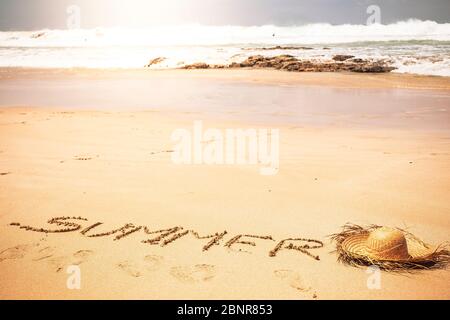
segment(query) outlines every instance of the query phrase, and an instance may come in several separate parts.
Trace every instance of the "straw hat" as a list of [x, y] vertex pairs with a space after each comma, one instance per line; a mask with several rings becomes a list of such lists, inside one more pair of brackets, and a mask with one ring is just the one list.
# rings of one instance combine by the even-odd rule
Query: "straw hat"
[[345, 239], [341, 244], [342, 250], [346, 251], [350, 254], [355, 256], [366, 257], [372, 260], [389, 261], [416, 261], [425, 260], [433, 254], [436, 249], [412, 237], [410, 237], [403, 232], [397, 229], [386, 227], [380, 227], [365, 233], [352, 235]]
[[450, 262], [450, 256], [449, 245], [444, 243], [438, 246], [434, 246], [427, 244], [408, 232], [400, 229], [374, 225], [364, 227], [353, 224], [348, 224], [343, 227], [342, 232], [331, 235], [331, 239], [335, 241], [339, 261], [353, 266], [370, 265], [377, 265], [381, 268], [388, 271], [412, 269], [428, 269], [445, 268]]

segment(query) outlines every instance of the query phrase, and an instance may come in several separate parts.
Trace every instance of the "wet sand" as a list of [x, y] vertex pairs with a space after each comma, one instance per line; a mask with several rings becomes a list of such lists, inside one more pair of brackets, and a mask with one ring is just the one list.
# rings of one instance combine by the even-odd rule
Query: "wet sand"
[[[450, 205], [448, 198], [450, 170], [449, 86], [446, 78], [388, 75], [376, 76], [356, 75], [296, 74], [260, 70], [218, 71], [72, 71], [12, 70], [2, 69], [0, 76], [0, 298], [65, 298], [223, 299], [381, 299], [450, 299], [449, 271], [429, 271], [406, 276], [381, 273], [381, 290], [367, 288], [367, 270], [339, 265], [327, 235], [336, 232], [347, 222], [405, 227], [429, 243], [448, 241]], [[178, 128], [191, 128], [194, 120], [202, 120], [206, 128], [280, 128], [280, 167], [277, 176], [261, 176], [256, 165], [175, 165], [171, 160], [171, 133]], [[277, 244], [287, 238], [304, 238], [322, 242], [324, 246], [310, 251], [318, 260], [295, 250], [284, 249], [270, 256]], [[46, 222], [54, 217], [75, 217], [81, 219], [67, 220], [81, 227], [72, 231], [55, 233], [27, 230], [9, 224], [56, 230], [62, 226]], [[71, 290], [66, 287], [68, 265], [79, 265], [81, 272], [81, 290]], [[174, 233], [151, 242], [161, 234], [150, 232], [181, 227]], [[195, 236], [212, 236], [205, 240]], [[216, 235], [217, 241], [207, 247]]]

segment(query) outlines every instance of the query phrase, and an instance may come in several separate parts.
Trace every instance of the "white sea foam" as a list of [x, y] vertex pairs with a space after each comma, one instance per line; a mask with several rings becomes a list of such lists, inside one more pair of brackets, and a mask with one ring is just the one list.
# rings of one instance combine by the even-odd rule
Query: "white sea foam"
[[[232, 26], [202, 26], [196, 25], [155, 27], [143, 29], [133, 29], [117, 28], [86, 30], [44, 30], [28, 32], [0, 32], [0, 66], [45, 67], [130, 68], [141, 68], [151, 59], [158, 57], [166, 57], [165, 61], [153, 68], [172, 68], [199, 61], [216, 64], [223, 64], [242, 60], [253, 54], [273, 55], [288, 53], [304, 59], [329, 59], [335, 54], [350, 54], [363, 58], [385, 59], [398, 68], [396, 72], [428, 74], [450, 76], [450, 23], [442, 24], [431, 21], [410, 20], [387, 25], [342, 25], [316, 24], [291, 27], [269, 26], [248, 27]], [[313, 50], [285, 50], [263, 51], [261, 47], [276, 45], [296, 45], [311, 46]]]

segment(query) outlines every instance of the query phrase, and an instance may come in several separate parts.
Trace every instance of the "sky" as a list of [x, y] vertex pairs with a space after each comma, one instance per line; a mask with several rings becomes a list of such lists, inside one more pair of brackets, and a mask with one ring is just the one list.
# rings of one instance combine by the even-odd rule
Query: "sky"
[[423, 20], [433, 20], [441, 23], [450, 22], [450, 0], [156, 0], [0, 0], [0, 31], [18, 31], [48, 29], [66, 29], [68, 17], [67, 8], [74, 4], [80, 8], [81, 28], [112, 27], [142, 27], [158, 25], [200, 24], [209, 25], [238, 25], [245, 26], [270, 24], [284, 26], [314, 23], [349, 24], [364, 24], [368, 19], [367, 7], [371, 5], [379, 5], [381, 12], [381, 23], [387, 24], [412, 18]]

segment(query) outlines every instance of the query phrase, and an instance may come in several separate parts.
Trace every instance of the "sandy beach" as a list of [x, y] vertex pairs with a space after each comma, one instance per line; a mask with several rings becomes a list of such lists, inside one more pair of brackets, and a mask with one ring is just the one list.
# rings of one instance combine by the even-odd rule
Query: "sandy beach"
[[[450, 79], [446, 77], [416, 76], [397, 74], [293, 73], [268, 70], [149, 70], [16, 69], [2, 68], [0, 72], [0, 299], [450, 299], [450, 275], [448, 270], [423, 271], [412, 274], [381, 273], [381, 289], [367, 287], [368, 270], [339, 264], [329, 235], [339, 231], [346, 222], [404, 227], [429, 243], [438, 244], [449, 240], [450, 228]], [[260, 175], [258, 165], [179, 165], [170, 160], [174, 145], [170, 135], [178, 128], [192, 129], [195, 120], [201, 120], [204, 127], [225, 130], [231, 128], [277, 128], [280, 133], [279, 173], [269, 176]], [[67, 289], [67, 266], [78, 265], [81, 271], [81, 290]], [[55, 230], [64, 228], [48, 219], [71, 217], [52, 221], [72, 223], [73, 231], [50, 233], [26, 230], [25, 226]], [[311, 255], [287, 248], [289, 241], [313, 241], [319, 247], [308, 250]], [[284, 239], [286, 244], [275, 250]]]

